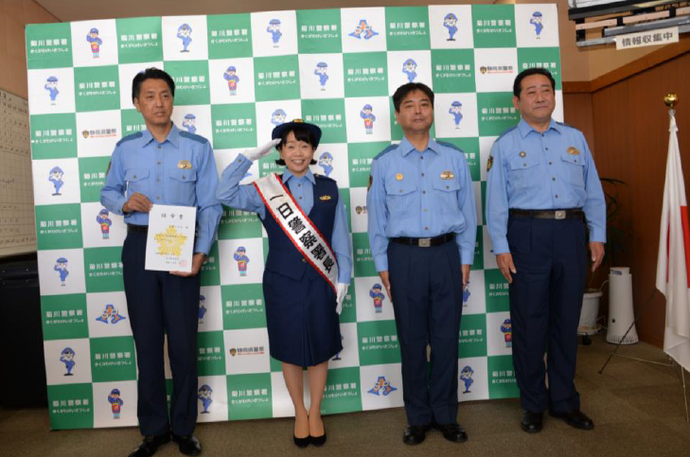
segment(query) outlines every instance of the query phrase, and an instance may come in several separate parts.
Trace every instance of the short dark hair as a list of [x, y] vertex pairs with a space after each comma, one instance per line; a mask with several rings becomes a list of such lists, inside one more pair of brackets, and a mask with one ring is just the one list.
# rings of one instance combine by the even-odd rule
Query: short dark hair
[[[302, 141], [312, 146], [318, 142], [312, 131], [306, 127], [299, 125], [295, 125], [294, 127], [286, 129], [281, 133], [280, 142], [275, 148], [280, 151], [287, 142], [287, 138], [291, 132], [294, 133], [295, 139], [298, 141]], [[276, 164], [283, 166], [287, 165], [282, 158], [276, 159]], [[310, 165], [315, 165], [317, 162], [312, 158]]]
[[422, 83], [408, 83], [401, 86], [397, 89], [392, 97], [395, 111], [399, 113], [400, 106], [404, 98], [410, 93], [414, 91], [422, 91], [430, 100], [432, 108], [434, 104], [434, 93], [431, 88], [426, 85]]
[[525, 70], [518, 74], [514, 81], [513, 90], [514, 96], [519, 98], [522, 89], [521, 84], [523, 79], [529, 76], [534, 75], [542, 75], [548, 78], [550, 82], [552, 88], [555, 92], [555, 80], [551, 73], [547, 69], [538, 67], [536, 68], [530, 68]]
[[132, 84], [132, 100], [133, 100], [139, 97], [142, 83], [148, 79], [159, 79], [164, 80], [167, 84], [174, 99], [175, 89], [175, 84], [171, 76], [164, 71], [154, 67], [152, 67], [140, 72], [134, 77]]

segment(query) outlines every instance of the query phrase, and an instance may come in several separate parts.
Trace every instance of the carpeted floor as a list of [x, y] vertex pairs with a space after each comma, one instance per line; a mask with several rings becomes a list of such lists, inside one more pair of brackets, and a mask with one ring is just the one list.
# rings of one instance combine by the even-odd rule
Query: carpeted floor
[[[596, 422], [595, 430], [588, 432], [574, 429], [545, 415], [544, 430], [535, 436], [522, 432], [519, 426], [521, 411], [517, 400], [487, 401], [460, 404], [459, 422], [468, 430], [469, 441], [463, 444], [448, 443], [438, 432], [431, 432], [423, 444], [413, 447], [404, 445], [401, 439], [406, 420], [402, 408], [327, 417], [328, 443], [322, 448], [297, 449], [291, 442], [292, 420], [285, 419], [199, 424], [196, 434], [202, 442], [205, 456], [279, 456], [305, 455], [382, 457], [389, 456], [487, 456], [628, 457], [686, 457], [690, 455], [690, 424], [685, 421], [685, 410], [679, 370], [615, 357], [601, 376], [598, 372], [612, 348], [598, 335], [591, 346], [580, 346], [576, 382], [582, 397], [582, 409]], [[136, 428], [63, 431], [49, 431], [47, 410], [43, 409], [0, 410], [0, 457], [21, 457], [25, 456], [56, 457], [68, 456], [125, 457], [139, 442], [139, 434]], [[662, 350], [640, 342], [639, 344], [621, 348], [620, 354], [662, 362], [668, 361]], [[181, 456], [174, 444], [168, 444], [155, 455]], [[690, 385], [690, 374], [686, 374], [686, 380]]]

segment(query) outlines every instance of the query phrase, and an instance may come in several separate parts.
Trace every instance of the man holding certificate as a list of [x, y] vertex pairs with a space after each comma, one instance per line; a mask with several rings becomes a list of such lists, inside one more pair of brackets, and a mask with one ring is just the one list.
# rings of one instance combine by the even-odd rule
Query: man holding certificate
[[[123, 138], [114, 149], [105, 185], [101, 192], [101, 203], [111, 212], [125, 216], [128, 230], [122, 253], [124, 284], [131, 326], [136, 345], [138, 369], [138, 418], [144, 441], [132, 452], [131, 457], [152, 456], [160, 446], [174, 439], [183, 455], [197, 455], [201, 453], [200, 443], [193, 435], [197, 417], [197, 381], [196, 352], [200, 282], [198, 274], [211, 247], [223, 211], [215, 195], [218, 179], [211, 145], [204, 137], [179, 130], [171, 121], [175, 86], [171, 77], [161, 69], [149, 68], [134, 77], [132, 91], [133, 104], [144, 117], [147, 129]], [[175, 219], [175, 224], [168, 224], [170, 231], [153, 237], [171, 249], [156, 251], [157, 255], [180, 258], [177, 270], [190, 269], [188, 263], [181, 258], [188, 243], [192, 243], [191, 271], [157, 271], [144, 268], [151, 262], [161, 264], [160, 259], [151, 259], [152, 252], [147, 253], [147, 233], [150, 226], [165, 225], [163, 218]], [[167, 332], [173, 387], [169, 421], [164, 370], [164, 336]], [[179, 224], [179, 215], [188, 216], [189, 208], [174, 208], [170, 211], [152, 211], [154, 204], [196, 208], [196, 224]]]

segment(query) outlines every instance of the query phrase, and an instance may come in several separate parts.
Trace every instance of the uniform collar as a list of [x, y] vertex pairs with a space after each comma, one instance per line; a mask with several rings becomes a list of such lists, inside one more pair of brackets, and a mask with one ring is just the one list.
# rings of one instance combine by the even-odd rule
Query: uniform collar
[[311, 170], [312, 169], [308, 169], [306, 173], [303, 177], [300, 178], [293, 175], [286, 167], [283, 173], [283, 182], [286, 183], [291, 179], [294, 179], [298, 181], [305, 179], [309, 180], [314, 186], [315, 184], [315, 178]]
[[[402, 140], [399, 147], [403, 156], [407, 156], [410, 153], [416, 149], [405, 136]], [[430, 137], [428, 144], [425, 150], [430, 150], [438, 154], [439, 150], [439, 146], [434, 139]]]
[[[518, 130], [524, 139], [529, 133], [533, 131], [540, 134], [543, 133], [537, 131], [524, 120], [522, 117], [518, 125]], [[548, 131], [552, 129], [559, 133], [562, 133], [561, 126], [552, 118], [550, 122], [549, 126], [547, 130]]]
[[[172, 127], [165, 140], [161, 144], [168, 142], [174, 146], [175, 148], [179, 148], [180, 134], [179, 130], [173, 122]], [[156, 141], [150, 131], [147, 128], [143, 133], [142, 139], [144, 142], [144, 146], [148, 145], [152, 141]]]

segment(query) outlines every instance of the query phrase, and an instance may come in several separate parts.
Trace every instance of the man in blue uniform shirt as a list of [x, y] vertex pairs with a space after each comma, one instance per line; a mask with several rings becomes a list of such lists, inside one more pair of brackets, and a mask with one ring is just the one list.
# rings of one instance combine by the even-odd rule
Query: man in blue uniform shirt
[[[150, 68], [134, 76], [132, 92], [134, 105], [144, 118], [147, 129], [124, 138], [118, 143], [113, 153], [105, 185], [101, 192], [101, 203], [111, 212], [125, 216], [128, 232], [122, 251], [124, 286], [135, 344], [138, 367], [138, 419], [144, 440], [130, 457], [145, 457], [153, 455], [159, 447], [172, 439], [179, 444], [180, 453], [196, 456], [202, 452], [199, 442], [193, 435], [197, 417], [197, 381], [196, 354], [200, 287], [199, 272], [211, 247], [222, 212], [221, 206], [215, 196], [218, 179], [211, 144], [203, 137], [179, 130], [171, 121], [175, 86], [171, 77], [162, 70]], [[197, 207], [197, 229], [191, 273], [148, 271], [144, 269], [149, 212], [154, 204], [188, 206]], [[169, 422], [164, 371], [164, 334], [168, 334], [168, 349], [173, 381]]]
[[[493, 145], [487, 166], [488, 171], [486, 212], [489, 232], [499, 269], [510, 285], [510, 307], [512, 323], [512, 345], [514, 366], [524, 415], [520, 425], [528, 434], [542, 430], [542, 413], [548, 409], [551, 415], [577, 428], [591, 430], [595, 425], [580, 409], [580, 399], [574, 383], [577, 348], [577, 330], [585, 285], [587, 257], [586, 248], [587, 236], [585, 222], [589, 230], [589, 245], [593, 272], [600, 264], [604, 254], [606, 206], [601, 185], [592, 156], [582, 133], [574, 128], [554, 121], [551, 116], [555, 107], [555, 81], [547, 70], [536, 68], [523, 71], [515, 79], [513, 103], [523, 117], [517, 126], [505, 132]], [[547, 369], [544, 363], [544, 355], [548, 350]], [[547, 390], [544, 378], [547, 372], [549, 385]]]
[[[468, 282], [475, 249], [477, 224], [474, 191], [469, 169], [462, 151], [451, 145], [437, 142], [430, 138], [430, 129], [434, 119], [433, 110], [434, 94], [425, 84], [409, 83], [398, 88], [393, 97], [396, 118], [404, 133], [401, 143], [387, 148], [373, 160], [367, 200], [369, 238], [375, 265], [394, 308], [401, 353], [404, 400], [408, 423], [402, 440], [407, 444], [420, 444], [432, 426], [442, 431], [445, 438], [454, 442], [464, 442], [467, 438], [465, 431], [457, 422], [458, 394], [458, 341], [463, 299], [463, 289]], [[431, 345], [431, 371], [427, 378], [427, 344]]]

